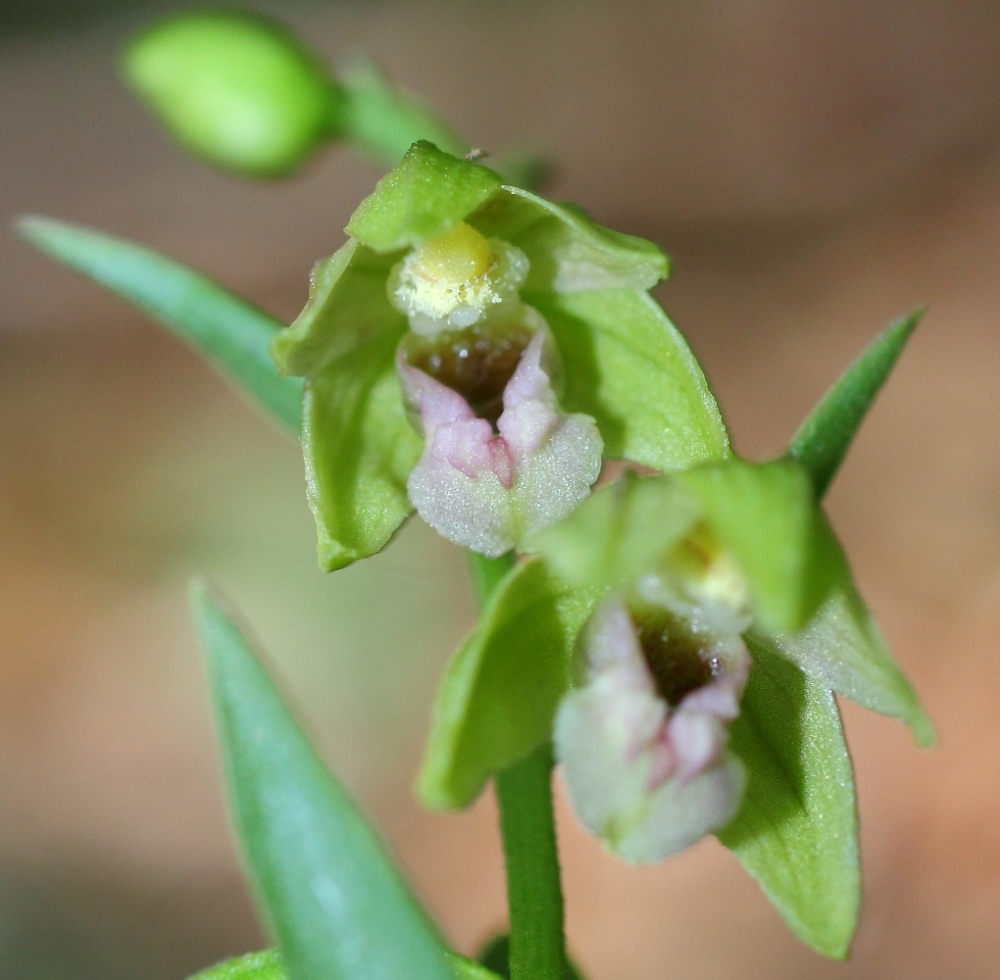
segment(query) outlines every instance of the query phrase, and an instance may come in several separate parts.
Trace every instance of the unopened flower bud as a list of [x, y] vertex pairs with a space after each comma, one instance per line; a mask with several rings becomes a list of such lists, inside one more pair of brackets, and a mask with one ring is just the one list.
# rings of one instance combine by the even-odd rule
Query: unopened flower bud
[[124, 56], [123, 69], [128, 81], [152, 106], [173, 134], [191, 151], [223, 169], [250, 176], [273, 176], [296, 170], [325, 139], [335, 134], [344, 96], [316, 57], [282, 27], [256, 15], [217, 11], [181, 15], [152, 27], [135, 40]]

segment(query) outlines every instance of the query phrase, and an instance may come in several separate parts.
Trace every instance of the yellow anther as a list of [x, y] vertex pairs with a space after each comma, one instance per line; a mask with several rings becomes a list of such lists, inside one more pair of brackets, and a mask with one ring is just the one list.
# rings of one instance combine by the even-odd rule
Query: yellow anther
[[447, 232], [424, 242], [413, 251], [411, 266], [413, 273], [443, 286], [456, 288], [479, 279], [489, 271], [494, 262], [494, 255], [486, 238], [467, 223], [460, 223]]

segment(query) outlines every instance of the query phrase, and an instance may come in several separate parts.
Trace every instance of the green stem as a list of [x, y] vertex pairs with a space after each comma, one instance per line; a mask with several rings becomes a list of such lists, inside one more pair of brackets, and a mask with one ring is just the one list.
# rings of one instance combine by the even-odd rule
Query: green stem
[[[509, 966], [511, 980], [563, 980], [567, 975], [563, 899], [557, 848], [552, 789], [553, 762], [550, 744], [545, 743], [525, 759], [498, 773], [495, 780], [506, 866], [510, 929]], [[487, 559], [470, 552], [467, 557], [480, 607], [484, 606], [498, 583], [515, 562], [512, 553], [497, 559]]]
[[528, 757], [498, 774], [496, 781], [507, 876], [510, 935], [509, 963], [511, 980], [562, 980], [566, 975], [563, 901], [554, 817], [552, 786], [553, 763], [550, 744], [544, 744]]

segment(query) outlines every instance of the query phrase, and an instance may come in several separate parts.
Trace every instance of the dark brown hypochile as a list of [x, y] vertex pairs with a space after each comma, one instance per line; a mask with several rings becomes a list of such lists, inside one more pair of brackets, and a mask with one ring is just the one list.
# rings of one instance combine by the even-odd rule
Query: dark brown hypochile
[[713, 678], [713, 664], [701, 654], [698, 644], [678, 622], [668, 614], [646, 613], [635, 618], [638, 636], [644, 657], [660, 695], [673, 707], [677, 706], [686, 695], [710, 682]]
[[478, 417], [487, 420], [494, 428], [503, 410], [503, 391], [516, 370], [524, 351], [531, 339], [531, 333], [521, 327], [499, 333], [486, 331], [476, 326], [464, 330], [450, 332], [431, 338], [409, 337], [405, 353], [408, 363], [446, 385], [464, 398]]

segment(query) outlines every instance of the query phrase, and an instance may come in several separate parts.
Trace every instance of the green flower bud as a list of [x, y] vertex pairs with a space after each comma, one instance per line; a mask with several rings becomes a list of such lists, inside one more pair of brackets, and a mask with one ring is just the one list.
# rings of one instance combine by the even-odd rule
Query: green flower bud
[[225, 170], [256, 177], [278, 176], [300, 167], [321, 142], [337, 133], [345, 97], [317, 58], [282, 27], [260, 16], [223, 12], [203, 12], [175, 17], [150, 28], [133, 42], [123, 57], [123, 70], [128, 83], [148, 101], [175, 137], [194, 153]]

